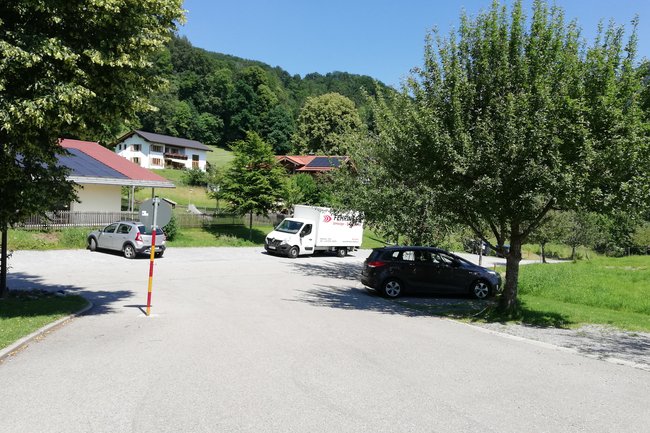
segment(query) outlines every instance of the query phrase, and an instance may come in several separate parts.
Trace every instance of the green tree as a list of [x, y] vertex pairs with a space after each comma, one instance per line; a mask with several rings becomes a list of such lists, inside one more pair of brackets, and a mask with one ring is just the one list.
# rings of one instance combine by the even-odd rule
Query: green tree
[[284, 205], [289, 209], [293, 208], [296, 204], [300, 204], [320, 206], [324, 204], [321, 192], [322, 190], [317, 181], [312, 175], [305, 173], [299, 173], [287, 177], [285, 182], [283, 195]]
[[576, 261], [576, 247], [583, 246], [589, 248], [594, 246], [602, 237], [602, 225], [599, 217], [596, 213], [579, 212], [573, 211], [565, 213], [566, 219], [567, 229], [564, 236], [563, 241], [572, 248], [571, 259]]
[[358, 112], [353, 101], [337, 93], [329, 93], [321, 96], [311, 97], [307, 99], [298, 117], [296, 134], [294, 139], [299, 151], [306, 152], [330, 154], [343, 154], [347, 153], [351, 134], [358, 132], [363, 126]]
[[331, 178], [332, 182], [330, 186], [334, 202], [330, 204], [336, 208], [352, 209], [363, 214], [364, 221], [385, 238], [397, 244], [426, 245], [440, 246], [445, 244], [456, 227], [441, 215], [432, 199], [433, 192], [416, 173], [404, 178], [395, 176], [389, 164], [384, 164], [377, 156], [377, 140], [369, 139], [358, 135], [350, 141], [349, 154], [355, 164], [344, 166], [334, 172]]
[[284, 181], [286, 174], [283, 168], [277, 163], [270, 145], [263, 141], [257, 133], [251, 132], [246, 134], [246, 139], [235, 142], [231, 147], [234, 154], [234, 158], [222, 181], [221, 196], [230, 203], [231, 210], [240, 215], [249, 215], [249, 238], [252, 239], [252, 217], [254, 213], [260, 215], [265, 214], [278, 207], [278, 203], [282, 196]]
[[543, 263], [547, 263], [546, 260], [545, 247], [548, 242], [562, 242], [568, 237], [571, 224], [569, 213], [551, 210], [544, 218], [538, 227], [532, 231], [528, 238], [529, 243], [530, 242], [538, 243], [540, 245], [542, 260]]
[[[56, 166], [56, 155], [63, 152], [57, 141], [64, 135], [80, 138], [100, 136], [108, 130], [113, 130], [116, 121], [133, 118], [136, 111], [148, 107], [147, 96], [162, 83], [150, 68], [150, 56], [162, 48], [179, 20], [183, 19], [181, 0], [150, 0], [145, 2], [130, 0], [112, 0], [77, 2], [62, 0], [15, 0], [0, 3], [0, 193], [0, 230], [5, 241], [7, 228], [21, 222], [29, 215], [43, 213], [59, 203], [68, 203], [73, 197], [73, 185], [65, 181], [65, 171]], [[6, 292], [6, 242], [3, 241], [0, 290]]]
[[650, 249], [650, 222], [645, 221], [637, 227], [632, 235], [632, 242], [635, 247], [640, 251], [647, 255]]
[[437, 211], [469, 227], [485, 242], [496, 239], [495, 249], [503, 251], [503, 244], [509, 243], [504, 291], [500, 308], [513, 313], [517, 308], [518, 278], [522, 244], [541, 223], [550, 210], [588, 208], [609, 212], [617, 208], [634, 209], [648, 204], [644, 194], [648, 187], [648, 142], [643, 140], [641, 117], [638, 102], [640, 83], [634, 67], [635, 35], [624, 45], [624, 29], [612, 25], [601, 29], [593, 47], [586, 49], [581, 42], [577, 24], [565, 22], [562, 10], [535, 0], [531, 19], [525, 19], [520, 0], [514, 3], [509, 17], [506, 8], [495, 1], [490, 9], [473, 19], [462, 16], [458, 32], [445, 39], [433, 33], [426, 44], [424, 66], [416, 70], [402, 93], [396, 97], [380, 98], [375, 107], [376, 141], [374, 157], [401, 183], [417, 177], [430, 189]]

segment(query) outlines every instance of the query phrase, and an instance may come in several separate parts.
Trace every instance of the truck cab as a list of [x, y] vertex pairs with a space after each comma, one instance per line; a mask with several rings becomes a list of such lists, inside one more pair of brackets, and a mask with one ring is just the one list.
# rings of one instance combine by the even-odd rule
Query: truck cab
[[291, 258], [295, 258], [299, 255], [304, 254], [313, 254], [315, 245], [315, 239], [313, 235], [313, 221], [294, 218], [286, 218], [270, 233], [266, 237], [264, 246], [267, 252], [285, 255]]

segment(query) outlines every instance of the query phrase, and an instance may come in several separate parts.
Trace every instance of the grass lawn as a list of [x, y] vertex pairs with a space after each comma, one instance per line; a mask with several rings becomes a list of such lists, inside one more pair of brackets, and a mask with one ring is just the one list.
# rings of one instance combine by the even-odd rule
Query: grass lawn
[[213, 146], [210, 148], [214, 151], [210, 152], [207, 152], [207, 160], [210, 164], [218, 169], [222, 170], [224, 168], [234, 159], [234, 155], [232, 151], [222, 148]]
[[536, 325], [549, 326], [572, 327], [590, 323], [608, 325], [631, 330], [650, 331], [650, 256], [633, 256], [621, 258], [595, 257], [590, 260], [559, 264], [543, 264], [525, 265], [520, 268], [519, 297], [522, 307], [521, 322]]
[[41, 291], [26, 292], [12, 291], [7, 299], [0, 299], [0, 348], [3, 348], [48, 324], [82, 309], [88, 303], [85, 299], [77, 295], [59, 296]]
[[89, 228], [68, 228], [61, 230], [42, 231], [32, 230], [18, 230], [10, 229], [8, 232], [8, 250], [41, 250], [72, 249], [85, 248], [87, 236], [91, 229]]
[[[188, 186], [176, 181], [175, 180], [176, 188], [156, 189], [156, 195], [160, 197], [169, 199], [177, 203], [181, 207], [187, 207], [189, 203], [193, 204], [199, 208], [214, 208], [216, 205], [216, 201], [208, 196], [206, 188], [197, 186]], [[151, 190], [147, 188], [136, 191], [135, 197], [137, 202], [139, 203], [151, 198]]]

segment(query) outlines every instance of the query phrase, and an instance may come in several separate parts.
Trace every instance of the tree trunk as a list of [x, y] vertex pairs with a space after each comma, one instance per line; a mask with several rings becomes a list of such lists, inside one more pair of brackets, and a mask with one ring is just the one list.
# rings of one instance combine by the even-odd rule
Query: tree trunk
[[2, 232], [1, 236], [2, 244], [0, 250], [0, 298], [4, 298], [8, 295], [7, 284], [7, 247], [8, 237], [7, 235], [8, 229], [6, 226], [2, 228]]
[[249, 240], [252, 241], [252, 231], [253, 217], [253, 213], [252, 210], [249, 214]]
[[540, 244], [541, 249], [542, 263], [547, 263], [545, 255], [545, 248], [544, 250], [545, 244], [543, 243]]
[[522, 258], [521, 249], [522, 251], [522, 244], [521, 239], [512, 235], [509, 253], [506, 256], [506, 274], [503, 295], [501, 296], [499, 308], [503, 311], [509, 313], [513, 313], [517, 310], [518, 304], [517, 296], [518, 294], [518, 278], [520, 262]]
[[574, 261], [575, 261], [576, 253], [576, 247], [574, 246], [572, 246], [571, 260]]

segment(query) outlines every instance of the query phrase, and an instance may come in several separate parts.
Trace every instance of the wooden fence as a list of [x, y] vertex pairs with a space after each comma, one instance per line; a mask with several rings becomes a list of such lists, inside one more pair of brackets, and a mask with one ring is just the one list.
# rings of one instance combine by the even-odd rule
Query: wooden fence
[[[30, 230], [56, 229], [70, 227], [101, 227], [116, 221], [135, 221], [139, 220], [138, 212], [88, 212], [59, 211], [55, 212], [48, 212], [45, 217], [41, 216], [33, 216], [18, 228]], [[184, 213], [182, 209], [177, 208], [174, 214], [179, 228], [195, 228], [214, 225], [247, 225], [249, 220], [247, 215], [242, 217], [231, 214], [198, 214]], [[263, 216], [253, 215], [253, 224], [276, 226], [285, 217], [280, 214], [270, 214]]]
[[57, 211], [55, 212], [47, 212], [45, 216], [32, 216], [19, 227], [28, 230], [38, 230], [54, 228], [79, 227], [98, 227], [106, 225], [116, 221], [133, 220], [138, 220], [138, 212], [86, 212], [64, 211]]

